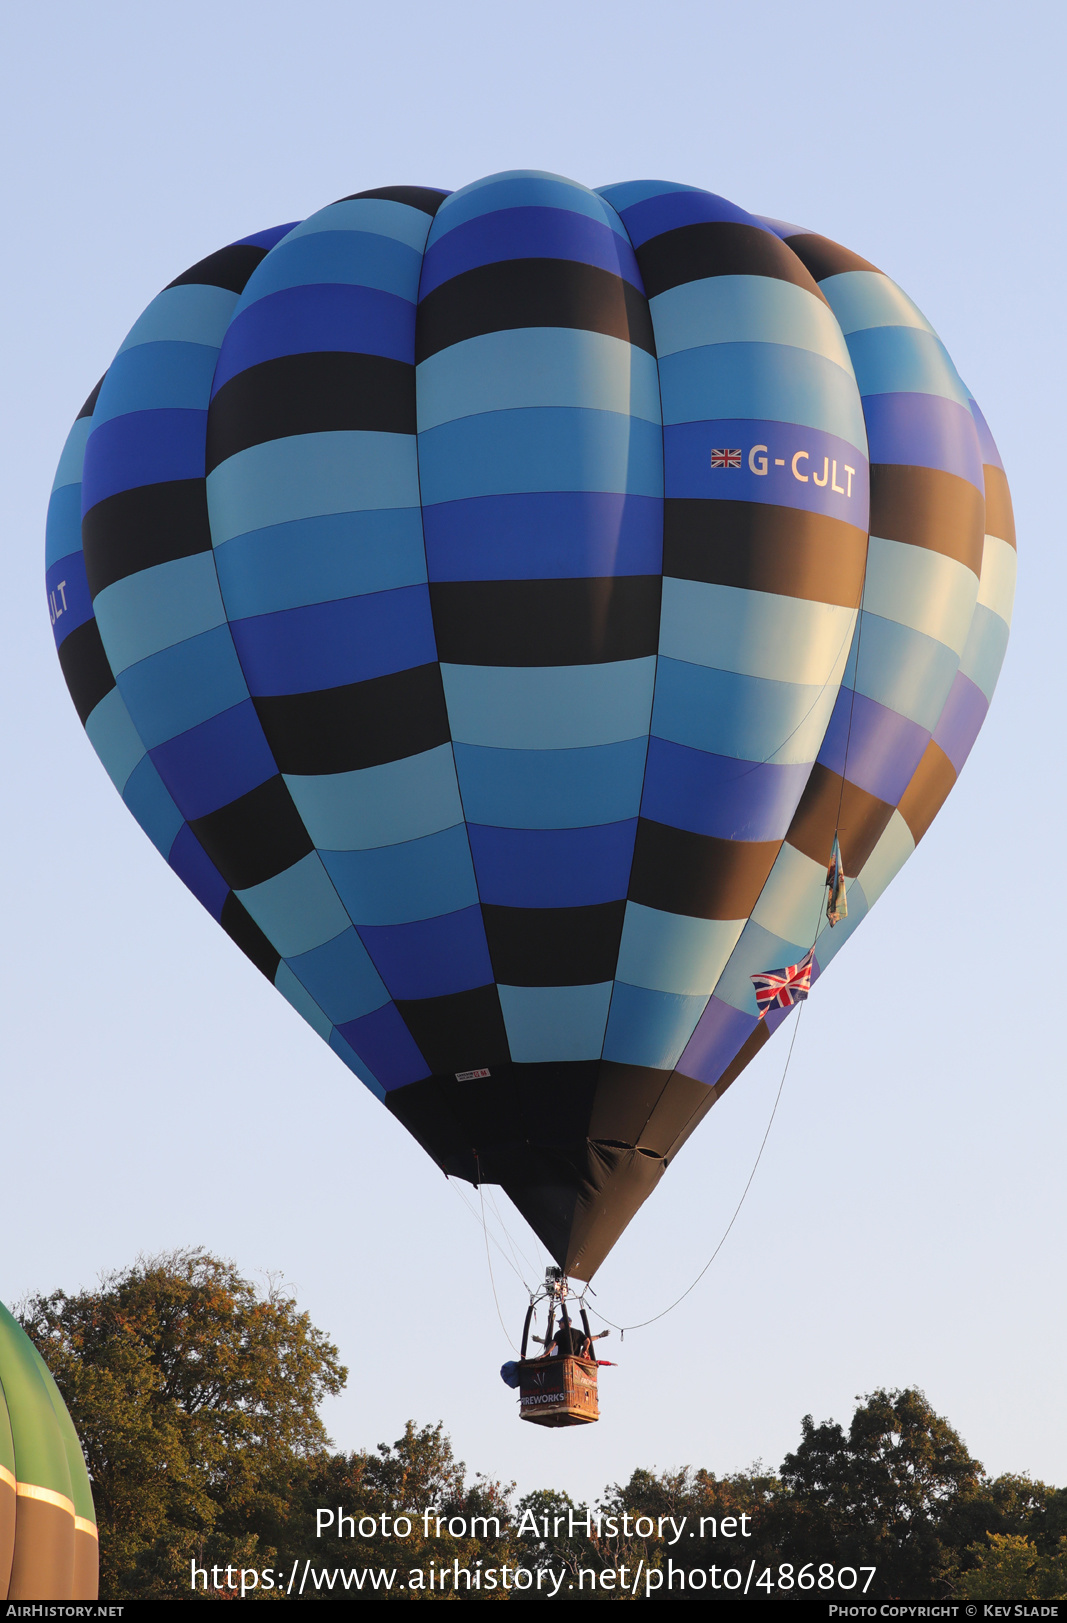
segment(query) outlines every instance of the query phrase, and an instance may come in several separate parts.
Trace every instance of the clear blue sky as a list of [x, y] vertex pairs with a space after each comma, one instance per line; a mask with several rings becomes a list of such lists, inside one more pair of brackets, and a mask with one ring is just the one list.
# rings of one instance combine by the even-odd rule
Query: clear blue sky
[[[77, 4], [7, 8], [3, 44], [6, 199], [2, 633], [4, 920], [2, 994], [5, 1243], [0, 1248], [0, 1298], [85, 1285], [140, 1253], [200, 1243], [252, 1273], [283, 1273], [351, 1368], [348, 1390], [326, 1413], [338, 1446], [370, 1446], [399, 1435], [406, 1418], [443, 1422], [468, 1465], [529, 1488], [550, 1482], [584, 1496], [645, 1467], [776, 1465], [798, 1440], [800, 1416], [849, 1418], [857, 1393], [917, 1383], [988, 1467], [1067, 1483], [1064, 1047], [1058, 1035], [1065, 889], [1057, 851], [1064, 791], [1063, 292], [1063, 7], [1049, 3], [703, 3], [350, 4], [232, 0]], [[399, 182], [451, 187], [514, 166], [555, 170], [594, 186], [644, 176], [689, 181], [846, 242], [901, 282], [940, 332], [997, 436], [1015, 496], [1021, 567], [1014, 632], [992, 713], [947, 809], [808, 1004], [776, 1122], [746, 1205], [716, 1264], [675, 1315], [611, 1348], [600, 1426], [562, 1435], [520, 1425], [495, 1369], [509, 1351], [496, 1317], [481, 1229], [425, 1155], [265, 982], [177, 882], [121, 805], [83, 735], [54, 659], [43, 588], [43, 514], [67, 426], [145, 303], [175, 274], [218, 246], [362, 188]], [[605, 1314], [628, 1323], [654, 1313], [690, 1282], [730, 1219], [761, 1139], [786, 1056], [780, 1036], [710, 1115], [596, 1280]], [[496, 1289], [513, 1334], [526, 1304], [522, 1285], [496, 1252]]]

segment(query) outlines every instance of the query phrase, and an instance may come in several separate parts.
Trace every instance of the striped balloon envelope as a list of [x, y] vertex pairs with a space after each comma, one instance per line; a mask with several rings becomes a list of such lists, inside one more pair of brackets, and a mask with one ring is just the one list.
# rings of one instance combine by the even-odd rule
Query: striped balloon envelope
[[[587, 1280], [695, 1127], [785, 1014], [759, 1019], [751, 975], [796, 961], [814, 945], [817, 977], [908, 857], [955, 782], [988, 708], [1007, 639], [1016, 561], [1010, 502], [1000, 459], [981, 415], [924, 315], [887, 276], [846, 248], [689, 186], [644, 181], [594, 190], [553, 175], [515, 171], [452, 192], [384, 187], [227, 246], [175, 279], [141, 315], [71, 431], [54, 485], [48, 539], [49, 599], [61, 664], [91, 741], [127, 805], [175, 871], [261, 971], [452, 1176], [501, 1184], [566, 1272]], [[825, 929], [825, 879], [836, 833], [847, 878], [847, 920]]]
[[0, 1596], [12, 1600], [95, 1600], [98, 1590], [98, 1539], [90, 1482], [78, 1437], [61, 1396], [41, 1356], [16, 1320], [0, 1303]]

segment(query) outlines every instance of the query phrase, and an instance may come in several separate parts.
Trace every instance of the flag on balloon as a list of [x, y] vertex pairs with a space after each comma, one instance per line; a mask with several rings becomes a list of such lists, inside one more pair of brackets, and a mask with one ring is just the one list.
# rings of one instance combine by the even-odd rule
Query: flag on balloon
[[838, 837], [835, 833], [830, 861], [825, 882], [828, 890], [826, 913], [829, 925], [833, 927], [842, 918], [847, 917], [847, 901], [843, 863]]
[[761, 1019], [773, 1007], [788, 1008], [808, 997], [810, 991], [814, 952], [813, 946], [797, 964], [751, 975]]

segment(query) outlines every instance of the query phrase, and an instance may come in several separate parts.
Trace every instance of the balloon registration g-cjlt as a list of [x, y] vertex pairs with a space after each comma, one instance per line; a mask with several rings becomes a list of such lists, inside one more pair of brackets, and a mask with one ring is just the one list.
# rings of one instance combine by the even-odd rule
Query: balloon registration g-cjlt
[[[986, 714], [1007, 641], [1016, 563], [1010, 495], [991, 433], [928, 321], [891, 279], [846, 247], [689, 186], [644, 180], [594, 190], [554, 175], [513, 171], [450, 193], [405, 185], [368, 191], [226, 246], [178, 276], [141, 314], [72, 429], [56, 477], [48, 531], [48, 597], [63, 671], [91, 742], [129, 809], [174, 870], [250, 959], [451, 1176], [501, 1184], [565, 1273], [587, 1282], [689, 1135], [789, 1011], [758, 1004], [753, 976], [806, 959], [817, 977], [913, 851], [954, 784]], [[836, 928], [827, 919], [827, 864], [843, 878]]]

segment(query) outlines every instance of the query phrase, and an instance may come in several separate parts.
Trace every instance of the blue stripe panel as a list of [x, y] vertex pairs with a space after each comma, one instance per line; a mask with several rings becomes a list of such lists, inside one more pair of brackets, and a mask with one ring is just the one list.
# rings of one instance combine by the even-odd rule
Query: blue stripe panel
[[424, 497], [428, 502], [452, 501], [471, 497], [533, 491], [578, 490], [627, 492], [656, 497], [663, 494], [663, 452], [660, 426], [622, 413], [555, 407], [490, 412], [441, 425], [418, 435], [420, 472]]
[[79, 482], [65, 485], [53, 492], [50, 498], [46, 522], [46, 569], [51, 567], [65, 557], [81, 552], [81, 488]]
[[274, 775], [278, 771], [250, 699], [246, 700], [152, 750], [152, 760], [186, 819], [202, 817], [245, 794]]
[[100, 500], [124, 490], [158, 482], [204, 477], [205, 467], [206, 412], [175, 408], [134, 413], [95, 427], [86, 447], [82, 487], [82, 510], [85, 514]]
[[611, 981], [599, 984], [558, 987], [518, 987], [502, 985], [498, 988], [512, 1060], [517, 1063], [538, 1063], [591, 1060], [601, 1057], [612, 987]]
[[921, 759], [930, 735], [928, 730], [860, 693], [842, 689], [818, 757], [822, 765], [891, 805], [897, 804]]
[[234, 620], [327, 601], [419, 584], [427, 578], [419, 508], [397, 508], [380, 511], [324, 515], [259, 529], [224, 542], [213, 552], [219, 580], [229, 617]]
[[165, 859], [184, 820], [150, 759], [144, 757], [130, 774], [122, 795], [125, 804], [143, 830]]
[[428, 241], [428, 248], [446, 233], [473, 218], [516, 207], [530, 207], [565, 210], [612, 224], [614, 212], [599, 195], [576, 182], [545, 172], [529, 170], [517, 170], [498, 173], [469, 184], [447, 197], [436, 213]]
[[689, 224], [724, 221], [735, 222], [766, 229], [760, 220], [719, 195], [699, 190], [683, 190], [672, 187], [619, 210], [635, 248], [654, 237]]
[[615, 744], [583, 749], [539, 750], [495, 749], [458, 744], [453, 747], [467, 818], [472, 822], [521, 829], [563, 829], [609, 824], [638, 816], [647, 747], [645, 735]]
[[415, 306], [394, 293], [366, 287], [329, 285], [291, 288], [273, 294], [248, 307], [234, 320], [221, 347], [212, 395], [237, 374], [257, 364], [289, 354], [329, 351], [372, 354], [414, 363]]
[[606, 1060], [667, 1070], [674, 1069], [707, 1002], [706, 996], [691, 996], [668, 993], [629, 985], [617, 980], [614, 986], [603, 1054]]
[[429, 1075], [429, 1069], [394, 1004], [390, 1002], [374, 1012], [338, 1027], [340, 1033], [386, 1092]]
[[125, 414], [167, 407], [201, 409], [209, 397], [218, 351], [213, 345], [189, 342], [162, 341], [127, 349], [118, 355], [107, 372], [93, 414], [94, 429], [102, 423]]
[[628, 901], [616, 972], [617, 979], [630, 985], [665, 992], [700, 996], [706, 1000], [740, 935], [744, 921], [708, 920], [669, 913]]
[[195, 637], [119, 673], [116, 680], [137, 731], [149, 750], [248, 698], [248, 692], [227, 626]]
[[420, 299], [447, 280], [470, 269], [495, 262], [527, 258], [554, 258], [580, 261], [622, 276], [643, 292], [643, 285], [632, 248], [608, 225], [568, 209], [534, 206], [500, 208], [462, 223], [433, 240], [426, 253], [419, 291]]
[[332, 1033], [332, 1024], [283, 959], [278, 965], [273, 984], [280, 993], [322, 1039], [328, 1041]]
[[467, 828], [482, 902], [512, 907], [547, 908], [595, 905], [626, 897], [637, 825], [636, 818], [604, 826], [558, 829], [515, 829], [469, 824]]
[[[937, 639], [896, 622], [864, 611], [861, 633], [851, 649], [843, 687], [854, 683], [860, 692], [932, 731], [952, 684], [960, 659], [955, 652]], [[857, 651], [860, 669], [856, 675]]]
[[414, 999], [446, 995], [490, 984], [493, 979], [480, 907], [473, 906], [443, 916], [379, 928], [361, 927], [360, 935], [393, 998]]
[[652, 724], [654, 735], [692, 748], [751, 762], [810, 763], [817, 753], [838, 691], [835, 685], [796, 684], [695, 665], [660, 656]]
[[860, 391], [863, 396], [905, 392], [931, 394], [951, 400], [969, 409], [969, 395], [942, 343], [934, 334], [908, 327], [877, 327], [850, 335], [848, 345]]
[[367, 849], [417, 839], [463, 822], [463, 816], [451, 747], [447, 743], [435, 749], [375, 766], [344, 773], [309, 776], [286, 776], [286, 781], [310, 837], [318, 848], [333, 851]]
[[959, 667], [981, 690], [987, 699], [991, 701], [1006, 650], [1009, 628], [1003, 619], [979, 602], [975, 609], [974, 619]]
[[119, 354], [146, 344], [164, 342], [190, 342], [213, 346], [220, 345], [237, 302], [236, 295], [230, 290], [204, 284], [183, 284], [160, 293], [136, 321], [120, 347]]
[[353, 923], [359, 927], [401, 925], [459, 911], [477, 902], [478, 896], [466, 831], [462, 824], [421, 838], [368, 850], [322, 851], [322, 858]]
[[983, 693], [961, 670], [957, 675], [933, 734], [934, 741], [942, 748], [958, 772], [962, 769], [988, 712], [988, 701]]
[[[622, 742], [648, 732], [655, 673], [655, 655], [632, 660], [575, 666], [505, 668], [441, 664], [452, 738], [458, 742], [507, 749], [567, 749]], [[478, 817], [477, 821], [496, 822], [495, 818]]]
[[128, 575], [106, 587], [95, 597], [95, 613], [110, 665], [116, 674], [156, 653], [225, 624], [226, 618], [211, 554], [197, 553]]
[[430, 663], [437, 657], [427, 586], [422, 585], [310, 605], [232, 623], [233, 638], [252, 693], [274, 695], [315, 691], [361, 681]]
[[[668, 496], [756, 501], [827, 514], [866, 530], [869, 510], [869, 470], [864, 455], [844, 439], [810, 428], [793, 427], [774, 421], [739, 419], [669, 425], [663, 429], [665, 486]], [[743, 455], [740, 469], [711, 469], [710, 453], [713, 448], [741, 448]]]
[[662, 504], [657, 498], [590, 491], [547, 491], [534, 493], [491, 496], [426, 506], [423, 513], [427, 570], [431, 581], [598, 577], [660, 573], [662, 565]]
[[757, 1024], [757, 1019], [712, 996], [687, 1046], [678, 1062], [680, 1073], [709, 1084], [715, 1083]]
[[267, 442], [236, 453], [211, 472], [207, 479], [208, 504], [214, 546], [255, 529], [317, 515], [389, 508], [409, 508], [419, 503], [417, 454], [414, 435], [353, 431], [339, 431], [307, 434]]
[[706, 753], [653, 736], [650, 740], [641, 815], [658, 822], [723, 839], [763, 841], [784, 838], [809, 774], [807, 763], [783, 765], [748, 762], [733, 757]]
[[132, 771], [145, 754], [145, 747], [136, 731], [119, 689], [115, 687], [111, 689], [93, 709], [86, 721], [86, 731], [93, 748], [120, 795]]
[[[858, 392], [851, 374], [835, 362], [807, 350], [784, 344], [761, 342], [723, 343], [686, 350], [659, 359], [664, 424], [709, 423], [724, 419], [755, 419], [823, 431], [849, 443], [848, 461], [854, 465], [866, 455], [866, 436]], [[848, 480], [838, 478], [844, 488]]]
[[171, 847], [168, 860], [171, 867], [216, 921], [220, 919], [223, 906], [229, 893], [229, 887], [205, 852], [188, 825], [184, 822]]
[[290, 959], [290, 967], [335, 1025], [341, 1025], [371, 1012], [389, 1001], [388, 994], [361, 940], [353, 928], [349, 928], [319, 947]]
[[968, 480], [984, 494], [984, 478], [977, 432], [971, 412], [963, 405], [928, 394], [916, 393], [893, 393], [866, 396], [863, 403], [872, 462], [918, 466], [943, 470]]
[[90, 596], [83, 555], [79, 547], [78, 551], [58, 560], [46, 571], [46, 590], [49, 614], [57, 649], [72, 631], [93, 617], [93, 606]]
[[349, 921], [318, 855], [313, 851], [287, 869], [255, 886], [235, 893], [281, 955], [286, 958], [298, 956], [332, 939], [348, 926]]

